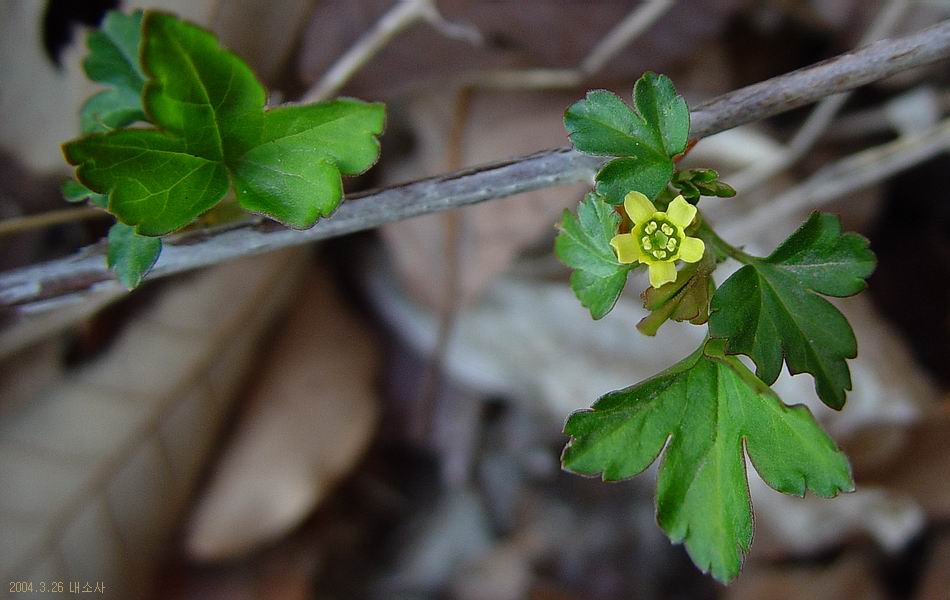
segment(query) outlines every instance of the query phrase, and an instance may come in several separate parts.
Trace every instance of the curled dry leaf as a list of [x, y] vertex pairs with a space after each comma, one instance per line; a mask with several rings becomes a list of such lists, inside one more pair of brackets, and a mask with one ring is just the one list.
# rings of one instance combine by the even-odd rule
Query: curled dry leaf
[[[101, 356], [4, 413], [0, 422], [0, 530], [0, 576], [5, 581], [105, 581], [111, 598], [150, 597], [151, 577], [200, 472], [231, 401], [264, 331], [284, 304], [300, 271], [299, 249], [232, 262], [176, 282], [135, 318]], [[13, 358], [22, 367], [23, 355]]]

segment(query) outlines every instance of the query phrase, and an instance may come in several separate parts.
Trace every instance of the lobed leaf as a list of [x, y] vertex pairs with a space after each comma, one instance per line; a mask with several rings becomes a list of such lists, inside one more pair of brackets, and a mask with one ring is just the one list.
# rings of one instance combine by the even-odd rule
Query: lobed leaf
[[303, 106], [291, 105], [265, 111], [265, 91], [246, 64], [223, 48], [211, 33], [166, 14], [149, 12], [143, 20], [142, 64], [148, 77], [143, 90], [143, 106], [157, 129], [126, 129], [91, 135], [63, 145], [68, 163], [78, 166], [77, 176], [89, 189], [109, 196], [109, 211], [141, 235], [160, 236], [185, 226], [219, 202], [232, 183], [240, 206], [296, 228], [305, 228], [334, 211], [342, 197], [342, 175], [356, 175], [370, 168], [379, 156], [377, 136], [383, 132], [384, 105], [353, 100], [339, 100]]
[[687, 144], [690, 122], [689, 109], [683, 97], [679, 95], [669, 77], [651, 72], [647, 72], [635, 83], [634, 98], [637, 109], [647, 123], [652, 124], [660, 135], [666, 155], [672, 157], [684, 152]]
[[621, 217], [595, 193], [588, 193], [578, 207], [576, 216], [568, 211], [564, 212], [559, 228], [560, 232], [555, 240], [555, 252], [563, 263], [574, 270], [571, 276], [571, 287], [583, 306], [589, 309], [594, 319], [599, 319], [608, 314], [615, 304], [626, 282], [631, 266], [619, 263], [609, 242], [617, 233]]
[[827, 498], [854, 487], [846, 457], [821, 429], [805, 406], [787, 406], [736, 359], [723, 355], [715, 340], [669, 369], [637, 385], [605, 395], [589, 409], [573, 413], [563, 429], [571, 438], [562, 457], [564, 468], [586, 475], [601, 474], [604, 480], [620, 480], [644, 471], [666, 447], [658, 475], [656, 505], [658, 522], [674, 543], [683, 543], [697, 567], [726, 583], [737, 575], [752, 543], [753, 522], [743, 449], [766, 484], [783, 493], [801, 495], [807, 490]]
[[596, 189], [610, 204], [621, 204], [625, 195], [632, 190], [640, 191], [652, 199], [665, 189], [674, 172], [673, 157], [686, 149], [689, 127], [689, 110], [683, 98], [678, 95], [669, 78], [647, 72], [635, 83], [634, 94], [635, 111], [614, 94], [605, 90], [594, 90], [567, 109], [563, 122], [576, 149], [589, 154], [621, 157], [604, 166], [596, 177]]
[[778, 378], [784, 360], [791, 374], [807, 372], [815, 378], [817, 394], [830, 408], [841, 409], [845, 403], [846, 391], [851, 389], [851, 376], [845, 359], [857, 356], [857, 345], [852, 329], [844, 316], [819, 294], [840, 297], [850, 296], [864, 289], [866, 279], [874, 269], [875, 259], [866, 239], [854, 233], [842, 234], [839, 220], [833, 215], [816, 212], [767, 258], [755, 260], [732, 275], [713, 295], [709, 324], [711, 336], [724, 339], [726, 351], [731, 354], [746, 354], [756, 363], [758, 377], [770, 385]]
[[108, 85], [111, 89], [97, 93], [84, 103], [80, 111], [81, 132], [86, 133], [115, 129], [135, 122], [147, 120], [142, 108], [141, 93], [146, 80], [138, 61], [143, 13], [139, 10], [128, 16], [119, 11], [109, 11], [104, 19], [101, 27], [87, 35], [87, 45], [90, 51], [83, 63], [84, 69], [90, 80]]

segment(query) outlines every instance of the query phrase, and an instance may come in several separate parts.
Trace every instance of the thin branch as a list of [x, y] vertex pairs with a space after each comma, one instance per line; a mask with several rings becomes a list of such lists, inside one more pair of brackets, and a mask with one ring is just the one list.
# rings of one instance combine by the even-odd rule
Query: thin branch
[[[824, 98], [816, 105], [800, 128], [782, 151], [770, 159], [761, 161], [730, 177], [730, 184], [747, 194], [778, 174], [791, 167], [812, 148], [824, 133], [842, 107], [850, 97], [851, 93], [843, 93]], [[890, 0], [879, 12], [857, 46], [863, 46], [878, 40], [890, 34], [910, 7], [910, 0]]]
[[566, 69], [506, 69], [481, 71], [465, 75], [459, 81], [459, 85], [483, 88], [506, 89], [544, 89], [576, 87], [598, 72], [636, 38], [649, 28], [675, 4], [675, 0], [648, 0], [637, 6], [622, 20], [595, 46], [578, 67]]
[[300, 101], [305, 103], [323, 100], [337, 93], [362, 67], [397, 35], [415, 23], [423, 21], [427, 22], [447, 37], [464, 40], [474, 44], [479, 44], [483, 41], [480, 32], [472, 27], [447, 21], [439, 12], [435, 4], [435, 0], [398, 0], [396, 4], [337, 61], [323, 76], [314, 87], [303, 96]]
[[[582, 155], [568, 148], [560, 148], [352, 196], [333, 216], [304, 231], [291, 230], [270, 222], [246, 223], [225, 229], [185, 234], [168, 239], [163, 252], [150, 277], [162, 277], [240, 257], [369, 229], [390, 222], [544, 188], [589, 179], [604, 159]], [[720, 96], [696, 107], [691, 114], [691, 136], [697, 139], [808, 104], [828, 95], [844, 92], [914, 67], [926, 65], [950, 56], [950, 19], [906, 37], [880, 41], [869, 46], [775, 78]], [[18, 312], [32, 312], [80, 300], [84, 292], [119, 286], [105, 266], [102, 247], [98, 245], [83, 250], [75, 256], [0, 274], [0, 307], [15, 307]]]
[[892, 98], [880, 105], [856, 111], [842, 116], [829, 127], [825, 138], [832, 141], [848, 141], [876, 135], [889, 135], [907, 128], [918, 129], [922, 123], [932, 124], [950, 110], [950, 90], [939, 91], [928, 84], [924, 84]]
[[59, 209], [36, 214], [12, 217], [0, 221], [0, 237], [13, 234], [81, 220], [109, 217], [108, 213], [100, 209], [86, 206]]
[[894, 141], [870, 148], [848, 156], [821, 169], [801, 184], [780, 195], [767, 204], [756, 208], [739, 219], [724, 223], [717, 227], [725, 238], [747, 237], [750, 233], [768, 229], [770, 225], [801, 212], [817, 208], [850, 192], [861, 189], [888, 178], [936, 155], [950, 151], [950, 118], [926, 132], [903, 136]]

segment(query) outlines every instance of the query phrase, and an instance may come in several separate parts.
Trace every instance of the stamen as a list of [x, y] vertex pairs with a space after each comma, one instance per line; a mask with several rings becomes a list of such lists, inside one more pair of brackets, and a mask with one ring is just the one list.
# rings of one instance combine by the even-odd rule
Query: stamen
[[641, 243], [644, 250], [648, 250], [648, 251], [652, 249], [652, 244], [651, 246], [650, 238], [647, 236], [643, 236], [642, 240], [641, 238]]
[[672, 227], [668, 224], [664, 223], [661, 228], [662, 232], [669, 236], [673, 234], [673, 230]]
[[675, 249], [677, 245], [675, 238], [671, 238], [667, 243], [666, 245], [666, 249], [670, 251], [676, 250]]
[[665, 259], [667, 255], [666, 251], [661, 250], [657, 250], [652, 253], [655, 258], [660, 259]]
[[656, 221], [650, 221], [647, 225], [644, 230], [646, 234], [651, 234], [656, 231], [657, 227], [657, 225]]

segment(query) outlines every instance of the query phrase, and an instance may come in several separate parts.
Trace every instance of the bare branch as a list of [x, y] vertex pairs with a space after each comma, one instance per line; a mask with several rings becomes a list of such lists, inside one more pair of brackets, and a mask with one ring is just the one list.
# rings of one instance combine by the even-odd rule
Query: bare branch
[[482, 35], [473, 27], [452, 23], [443, 18], [436, 7], [435, 0], [397, 0], [396, 4], [329, 69], [311, 90], [304, 95], [300, 101], [306, 103], [326, 99], [339, 91], [351, 78], [358, 71], [399, 33], [417, 22], [426, 21], [447, 37], [465, 40], [475, 44], [482, 43]]
[[598, 72], [615, 56], [641, 34], [648, 29], [674, 5], [675, 0], [647, 0], [634, 8], [628, 15], [609, 31], [576, 68], [554, 69], [507, 69], [480, 71], [462, 76], [458, 85], [483, 88], [506, 89], [544, 89], [576, 87]]
[[[269, 222], [245, 223], [228, 229], [184, 234], [170, 238], [150, 277], [162, 277], [248, 255], [374, 228], [385, 223], [590, 178], [603, 159], [581, 155], [568, 148], [561, 148], [351, 196], [330, 218], [305, 231], [290, 230]], [[866, 84], [950, 56], [950, 21], [945, 21], [914, 34], [881, 42], [721, 96], [697, 106], [692, 113], [692, 136], [697, 139], [743, 124], [753, 122]], [[114, 289], [119, 286], [105, 266], [101, 245], [88, 248], [72, 257], [0, 274], [0, 305], [26, 313], [77, 300], [88, 290]]]
[[102, 218], [110, 216], [106, 212], [100, 209], [88, 206], [81, 206], [54, 210], [36, 214], [12, 217], [0, 221], [0, 237], [16, 233], [68, 223], [80, 220]]
[[766, 205], [761, 206], [740, 218], [717, 226], [717, 231], [724, 237], [739, 238], [768, 228], [770, 224], [807, 210], [817, 208], [848, 193], [884, 180], [900, 172], [943, 152], [950, 152], [950, 118], [930, 130], [901, 137], [894, 141], [860, 151], [835, 162], [821, 169], [801, 184], [785, 192]]
[[[843, 93], [824, 98], [816, 105], [800, 128], [788, 143], [782, 152], [776, 155], [770, 160], [763, 160], [729, 178], [733, 186], [747, 194], [774, 176], [790, 167], [809, 151], [821, 137], [841, 108], [850, 97], [851, 93]], [[910, 0], [890, 0], [879, 12], [858, 45], [863, 46], [888, 36], [910, 7]]]

